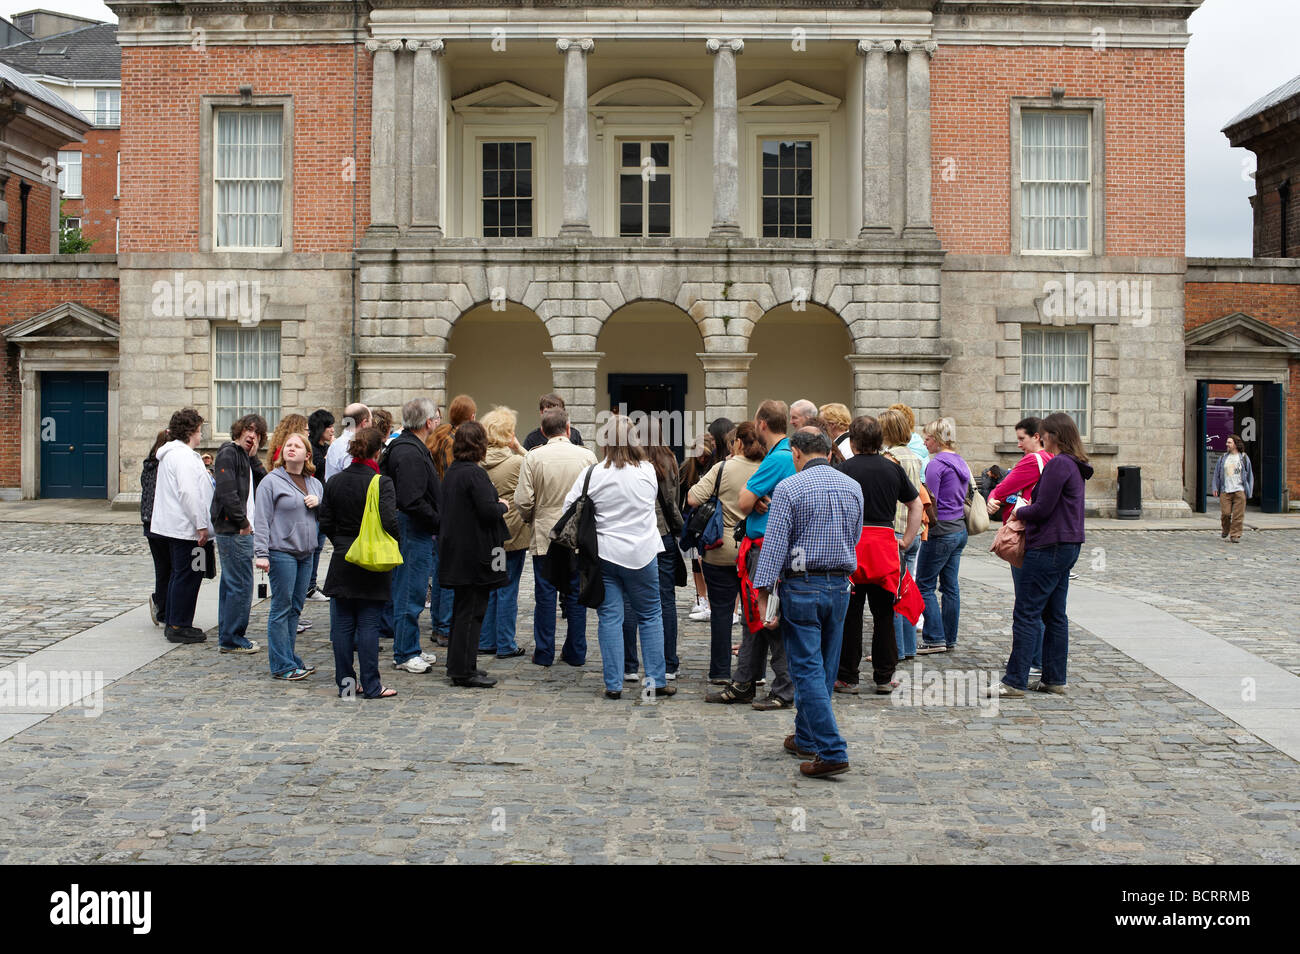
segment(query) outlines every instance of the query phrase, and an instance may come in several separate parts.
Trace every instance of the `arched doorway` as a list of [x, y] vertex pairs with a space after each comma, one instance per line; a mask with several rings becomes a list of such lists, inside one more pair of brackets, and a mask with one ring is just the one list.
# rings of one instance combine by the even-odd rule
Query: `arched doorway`
[[609, 412], [625, 405], [628, 413], [641, 412], [663, 414], [664, 436], [681, 457], [685, 446], [706, 428], [705, 413], [706, 400], [704, 370], [697, 355], [705, 349], [697, 326], [688, 315], [669, 302], [642, 300], [623, 306], [608, 317], [598, 338], [597, 350], [603, 353], [596, 384], [597, 422], [603, 421]]
[[787, 302], [770, 310], [758, 321], [750, 337], [748, 351], [755, 353], [748, 375], [748, 400], [751, 414], [763, 400], [774, 399], [788, 403], [805, 398], [819, 405], [839, 401], [853, 410], [854, 392], [852, 369], [844, 357], [853, 352], [852, 340], [843, 320], [833, 312], [819, 305], [808, 303], [800, 312]]
[[519, 414], [519, 439], [536, 425], [538, 396], [553, 391], [552, 371], [544, 353], [552, 349], [550, 337], [538, 316], [526, 307], [507, 301], [503, 310], [494, 310], [491, 303], [484, 303], [465, 312], [454, 324], [446, 349], [456, 357], [450, 363], [447, 375], [447, 399], [462, 393], [470, 395], [478, 405], [480, 417], [496, 405], [506, 405]]

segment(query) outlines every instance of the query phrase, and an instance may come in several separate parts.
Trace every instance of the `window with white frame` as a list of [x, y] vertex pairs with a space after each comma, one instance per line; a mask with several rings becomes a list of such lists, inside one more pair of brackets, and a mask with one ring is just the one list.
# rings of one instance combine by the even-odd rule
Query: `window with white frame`
[[665, 140], [622, 140], [619, 144], [619, 180], [618, 225], [620, 237], [666, 237], [672, 234], [672, 185], [673, 171], [671, 143]]
[[1088, 252], [1090, 247], [1092, 167], [1090, 113], [1026, 110], [1021, 113], [1020, 189], [1021, 193], [1021, 250], [1031, 252]]
[[221, 109], [216, 111], [214, 202], [216, 217], [216, 244], [218, 248], [280, 248], [283, 241], [283, 168], [282, 111], [277, 109]]
[[213, 325], [214, 355], [213, 376], [214, 414], [213, 433], [227, 432], [235, 420], [247, 414], [254, 413], [262, 415], [273, 428], [281, 416], [280, 375], [281, 346], [279, 326], [263, 324], [252, 328]]
[[480, 190], [483, 237], [530, 237], [534, 235], [534, 145], [531, 140], [517, 141], [481, 141], [480, 146], [481, 167]]
[[761, 143], [762, 164], [761, 177], [761, 236], [766, 237], [813, 238], [813, 205], [814, 201], [813, 180], [813, 144], [811, 140], [791, 140], [763, 139]]
[[58, 183], [61, 193], [66, 197], [74, 197], [78, 198], [82, 196], [82, 153], [78, 151], [65, 151], [58, 151], [59, 171]]
[[95, 90], [95, 125], [100, 126], [120, 126], [120, 90]]
[[81, 228], [81, 219], [78, 217], [66, 217], [63, 221], [63, 231], [65, 235]]
[[1090, 336], [1087, 329], [1023, 328], [1022, 333], [1021, 376], [1021, 413], [1026, 416], [1044, 417], [1051, 413], [1064, 412], [1072, 416], [1082, 436], [1089, 434]]

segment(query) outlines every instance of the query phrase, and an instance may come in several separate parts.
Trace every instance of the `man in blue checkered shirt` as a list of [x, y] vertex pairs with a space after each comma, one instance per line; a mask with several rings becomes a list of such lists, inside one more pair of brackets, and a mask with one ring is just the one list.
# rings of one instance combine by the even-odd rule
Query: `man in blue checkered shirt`
[[829, 439], [818, 428], [800, 428], [789, 439], [797, 474], [781, 481], [773, 492], [764, 541], [754, 579], [764, 614], [769, 593], [779, 580], [780, 624], [791, 678], [795, 687], [795, 733], [785, 739], [786, 751], [814, 759], [799, 766], [803, 776], [824, 777], [843, 773], [849, 769], [846, 743], [838, 730], [831, 704], [850, 593], [849, 576], [856, 567], [856, 545], [862, 532], [863, 497], [858, 483], [831, 467], [828, 459], [831, 449]]

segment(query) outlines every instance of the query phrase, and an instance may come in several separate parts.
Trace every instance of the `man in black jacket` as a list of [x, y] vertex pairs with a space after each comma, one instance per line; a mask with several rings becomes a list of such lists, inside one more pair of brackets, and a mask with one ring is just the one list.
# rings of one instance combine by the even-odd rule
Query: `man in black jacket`
[[260, 645], [246, 638], [253, 592], [253, 546], [254, 496], [257, 486], [266, 473], [257, 455], [267, 439], [267, 423], [260, 415], [250, 414], [238, 419], [231, 428], [231, 440], [219, 449], [213, 467], [215, 485], [211, 513], [221, 572], [219, 591], [219, 652], [243, 654], [258, 652]]
[[407, 402], [402, 409], [404, 430], [387, 446], [380, 463], [381, 471], [392, 479], [395, 486], [400, 534], [399, 545], [403, 563], [393, 570], [392, 588], [394, 668], [416, 673], [428, 673], [436, 659], [434, 654], [421, 652], [418, 619], [424, 608], [433, 566], [434, 540], [439, 528], [440, 482], [425, 439], [436, 426], [436, 406], [430, 399], [421, 397]]
[[[566, 405], [562, 397], [554, 393], [542, 395], [539, 401], [539, 415], [544, 415], [548, 409], [556, 408], [565, 409]], [[525, 452], [546, 444], [548, 440], [540, 426], [529, 433], [524, 439], [523, 446]], [[583, 441], [577, 428], [570, 426], [568, 436], [570, 443], [579, 447], [583, 447]]]

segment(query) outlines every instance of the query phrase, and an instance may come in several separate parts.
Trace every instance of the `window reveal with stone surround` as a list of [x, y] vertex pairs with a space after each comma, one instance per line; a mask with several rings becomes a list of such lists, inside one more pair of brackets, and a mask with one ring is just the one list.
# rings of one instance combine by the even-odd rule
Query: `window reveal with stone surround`
[[1054, 412], [1065, 412], [1073, 418], [1082, 436], [1089, 436], [1089, 396], [1091, 380], [1090, 337], [1087, 328], [1066, 328], [1023, 327], [1021, 353], [1021, 411], [1026, 416], [1044, 417]]
[[253, 328], [213, 325], [213, 413], [212, 434], [217, 435], [228, 433], [233, 422], [245, 414], [256, 413], [264, 417], [272, 429], [281, 417], [281, 350], [279, 325], [265, 323]]

